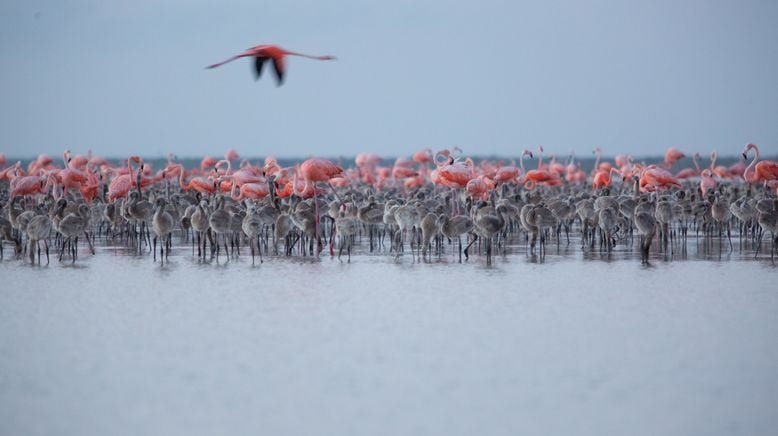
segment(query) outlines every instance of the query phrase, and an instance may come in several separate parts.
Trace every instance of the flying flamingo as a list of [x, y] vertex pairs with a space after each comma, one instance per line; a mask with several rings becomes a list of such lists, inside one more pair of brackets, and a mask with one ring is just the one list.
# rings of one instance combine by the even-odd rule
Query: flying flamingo
[[332, 60], [337, 59], [333, 56], [315, 56], [289, 51], [274, 45], [259, 45], [249, 49], [222, 62], [210, 65], [205, 68], [210, 69], [215, 68], [237, 59], [244, 57], [255, 57], [255, 81], [260, 78], [265, 61], [272, 60], [273, 66], [277, 81], [277, 87], [283, 83], [286, 68], [285, 63], [285, 56], [290, 55], [304, 57], [317, 60]]

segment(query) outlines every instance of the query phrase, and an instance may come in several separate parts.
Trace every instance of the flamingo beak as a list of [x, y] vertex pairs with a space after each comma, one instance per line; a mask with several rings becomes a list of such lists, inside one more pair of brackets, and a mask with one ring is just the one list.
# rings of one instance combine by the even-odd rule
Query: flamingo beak
[[747, 160], [747, 156], [745, 152], [741, 154], [743, 155], [742, 156], [744, 160]]

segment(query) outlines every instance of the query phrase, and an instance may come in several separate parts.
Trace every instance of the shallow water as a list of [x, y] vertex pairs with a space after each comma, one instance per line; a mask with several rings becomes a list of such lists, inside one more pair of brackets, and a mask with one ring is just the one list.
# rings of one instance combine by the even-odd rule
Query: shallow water
[[8, 258], [0, 263], [0, 434], [50, 435], [239, 434], [648, 434], [771, 434], [778, 426], [778, 269], [768, 260], [751, 261], [751, 254], [699, 250], [691, 244], [692, 252], [668, 262], [658, 255], [645, 267], [634, 254], [620, 250], [610, 256], [584, 253], [575, 245], [559, 249], [550, 245], [544, 262], [518, 249], [486, 266], [482, 256], [460, 265], [448, 255], [429, 263], [413, 263], [411, 256], [353, 255], [351, 264], [330, 258], [269, 258], [253, 267], [250, 257], [199, 263], [186, 247], [177, 248], [164, 268], [147, 256], [128, 255], [123, 248], [100, 247], [97, 257], [82, 251], [78, 261], [39, 267]]

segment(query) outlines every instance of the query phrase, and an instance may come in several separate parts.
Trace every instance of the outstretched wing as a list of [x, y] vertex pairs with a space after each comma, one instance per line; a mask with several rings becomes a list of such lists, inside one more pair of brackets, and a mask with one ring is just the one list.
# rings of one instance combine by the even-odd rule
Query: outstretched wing
[[255, 80], [259, 79], [261, 75], [264, 63], [268, 58], [263, 56], [256, 56], [255, 59]]
[[277, 85], [279, 86], [283, 83], [285, 71], [284, 59], [279, 57], [280, 58], [273, 58], [273, 65], [277, 80]]

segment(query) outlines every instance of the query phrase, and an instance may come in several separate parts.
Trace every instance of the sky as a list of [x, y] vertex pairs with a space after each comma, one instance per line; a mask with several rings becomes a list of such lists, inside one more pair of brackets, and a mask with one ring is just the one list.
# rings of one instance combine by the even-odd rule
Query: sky
[[[607, 154], [657, 155], [672, 145], [688, 152], [717, 150], [722, 155], [737, 155], [747, 141], [758, 143], [766, 155], [778, 152], [778, 1], [617, 1], [531, 1], [309, 0], [208, 2], [199, 0], [5, 0], [0, 5], [0, 152], [20, 158], [41, 153], [60, 155], [65, 148], [117, 158], [133, 154], [160, 156], [172, 152], [180, 156], [220, 155], [232, 146], [242, 155], [290, 157], [352, 155], [366, 150], [388, 156], [407, 155], [418, 149], [460, 146], [466, 154], [517, 156], [521, 150], [542, 144], [549, 151], [587, 155], [597, 146]], [[210, 71], [204, 67], [257, 44], [273, 44], [304, 53], [337, 55], [337, 62], [290, 58], [285, 85], [277, 87], [269, 73], [255, 83], [250, 59], [242, 59]]]

